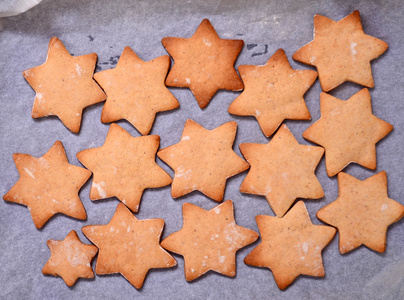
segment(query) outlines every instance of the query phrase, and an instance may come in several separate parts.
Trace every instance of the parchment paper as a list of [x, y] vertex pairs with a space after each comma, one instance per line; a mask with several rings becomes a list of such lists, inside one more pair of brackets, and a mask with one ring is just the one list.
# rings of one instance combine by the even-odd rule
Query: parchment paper
[[[144, 61], [167, 54], [160, 41], [165, 36], [190, 37], [204, 18], [209, 18], [221, 38], [242, 39], [246, 42], [236, 64], [264, 64], [279, 47], [284, 49], [294, 69], [308, 69], [308, 66], [294, 62], [291, 57], [296, 50], [313, 39], [313, 15], [318, 13], [338, 21], [356, 9], [360, 10], [364, 32], [389, 43], [389, 50], [371, 64], [376, 88], [371, 89], [373, 112], [376, 116], [394, 125], [394, 131], [377, 144], [377, 168], [374, 172], [353, 164], [344, 170], [357, 178], [364, 179], [383, 170], [387, 172], [389, 197], [404, 204], [403, 186], [404, 106], [404, 50], [402, 29], [404, 25], [404, 6], [402, 1], [295, 1], [172, 1], [115, 1], [45, 0], [37, 6], [18, 16], [0, 19], [0, 167], [0, 194], [4, 195], [16, 182], [19, 176], [12, 159], [13, 152], [26, 153], [38, 157], [46, 153], [56, 140], [63, 141], [70, 163], [80, 165], [75, 154], [84, 149], [101, 146], [104, 142], [109, 126], [100, 122], [102, 103], [85, 109], [80, 134], [73, 134], [55, 117], [34, 120], [30, 116], [35, 93], [22, 77], [22, 71], [41, 64], [45, 61], [48, 42], [53, 35], [59, 37], [71, 54], [80, 55], [96, 52], [98, 57], [97, 71], [113, 68], [126, 45], [130, 46]], [[156, 299], [235, 299], [264, 298], [279, 299], [404, 299], [404, 225], [402, 220], [389, 228], [385, 254], [377, 253], [363, 246], [345, 256], [338, 253], [338, 234], [322, 254], [326, 273], [325, 279], [301, 276], [285, 291], [279, 290], [269, 269], [251, 267], [244, 264], [243, 259], [259, 242], [244, 248], [237, 253], [237, 276], [231, 278], [211, 272], [191, 283], [186, 282], [183, 271], [184, 263], [182, 256], [175, 255], [179, 266], [170, 269], [154, 270], [149, 273], [141, 290], [137, 290], [120, 275], [96, 276], [94, 280], [81, 279], [70, 289], [61, 279], [42, 275], [41, 270], [50, 256], [46, 243], [48, 239], [63, 239], [74, 228], [83, 242], [89, 243], [80, 230], [84, 225], [109, 223], [118, 203], [116, 198], [94, 202], [89, 199], [90, 179], [79, 193], [89, 216], [85, 222], [59, 215], [55, 216], [40, 230], [35, 229], [27, 207], [0, 201], [0, 299], [127, 299], [131, 298]], [[269, 141], [261, 132], [255, 118], [230, 116], [227, 112], [228, 106], [240, 93], [219, 90], [206, 109], [201, 110], [188, 89], [169, 88], [182, 105], [178, 110], [158, 114], [151, 133], [161, 135], [161, 149], [179, 141], [186, 119], [193, 119], [210, 130], [232, 119], [238, 122], [238, 133], [233, 149], [240, 155], [238, 145], [243, 142], [265, 143]], [[137, 218], [163, 218], [166, 222], [163, 238], [182, 227], [182, 203], [189, 202], [210, 210], [216, 203], [197, 192], [176, 200], [171, 198], [169, 187], [145, 191]], [[236, 223], [259, 232], [254, 217], [260, 214], [274, 215], [264, 197], [241, 194], [238, 189], [247, 172], [229, 179], [224, 198], [234, 200]], [[323, 158], [316, 172], [325, 192], [325, 198], [305, 201], [314, 224], [322, 224], [315, 216], [316, 211], [338, 197], [337, 180], [326, 175]], [[301, 137], [302, 132], [320, 117], [319, 96], [321, 89], [318, 80], [305, 96], [313, 121], [287, 121], [286, 123], [301, 144], [310, 144]], [[363, 87], [354, 84], [346, 83], [330, 93], [342, 99], [347, 99]], [[127, 121], [117, 122], [134, 136], [141, 135]], [[158, 159], [158, 164], [173, 175], [172, 170]]]

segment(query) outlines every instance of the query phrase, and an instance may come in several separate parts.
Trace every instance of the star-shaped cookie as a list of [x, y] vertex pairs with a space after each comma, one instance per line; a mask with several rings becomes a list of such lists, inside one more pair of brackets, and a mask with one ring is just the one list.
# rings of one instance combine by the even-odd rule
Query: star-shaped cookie
[[138, 220], [121, 202], [117, 207], [116, 211], [110, 222], [106, 225], [91, 225], [82, 227], [82, 231], [87, 238], [99, 248], [95, 271], [97, 275], [101, 275], [119, 273], [125, 277], [130, 283], [138, 289], [142, 287], [145, 278], [149, 270], [153, 268], [168, 268], [176, 265], [176, 260], [160, 246], [160, 239], [164, 224], [164, 219], [156, 219]]
[[370, 61], [380, 56], [388, 48], [388, 44], [381, 40], [365, 34], [362, 27], [359, 11], [355, 11], [338, 22], [336, 22], [324, 16], [318, 15], [314, 15], [314, 40], [301, 48], [293, 54], [293, 59], [306, 64], [311, 65], [316, 67], [319, 75], [319, 79], [322, 89], [326, 92], [331, 90], [345, 82], [348, 81], [371, 88], [374, 85], [371, 68]]
[[125, 47], [115, 69], [106, 70], [94, 74], [94, 78], [100, 85], [108, 96], [102, 111], [101, 120], [104, 124], [122, 119], [126, 119], [143, 135], [147, 135], [151, 129], [157, 112], [171, 110], [180, 106], [177, 100], [170, 92], [165, 85], [165, 79], [170, 66], [170, 59], [167, 55], [159, 57], [147, 62], [140, 59], [130, 47]]
[[381, 252], [385, 252], [387, 230], [388, 226], [400, 220], [404, 215], [404, 206], [388, 197], [387, 192], [387, 179], [386, 172], [383, 171], [362, 181], [348, 174], [341, 172], [338, 175], [339, 194], [337, 199], [324, 207], [317, 212], [317, 217], [322, 221], [333, 226], [337, 227], [339, 234], [339, 250], [341, 254], [346, 253], [362, 245], [362, 244], [376, 251]]
[[315, 170], [324, 152], [324, 148], [299, 144], [287, 127], [286, 125], [282, 125], [269, 143], [265, 144], [247, 143], [240, 144], [240, 150], [243, 155], [251, 166], [250, 170], [239, 188], [241, 192], [246, 193], [265, 196], [272, 209], [277, 216], [282, 217], [297, 198], [316, 199], [323, 197], [324, 193], [320, 183], [315, 174]]
[[94, 278], [94, 273], [91, 266], [91, 261], [98, 252], [98, 248], [93, 245], [89, 245], [82, 243], [74, 230], [72, 230], [63, 241], [53, 240], [48, 240], [47, 243], [51, 253], [51, 257], [46, 263], [41, 272], [46, 275], [60, 276], [68, 286], [72, 286], [78, 278]]
[[239, 226], [235, 222], [233, 204], [231, 200], [228, 200], [208, 211], [189, 203], [183, 204], [183, 225], [182, 229], [170, 235], [162, 241], [161, 245], [166, 249], [184, 256], [185, 264], [184, 268], [186, 281], [191, 281], [199, 277], [210, 270], [232, 277], [236, 276], [236, 252], [240, 249], [252, 243], [258, 239], [258, 235], [255, 231]]
[[90, 192], [90, 200], [96, 200], [103, 199], [115, 196], [134, 212], [138, 211], [140, 201], [144, 190], [148, 188], [156, 188], [165, 186], [171, 183], [171, 177], [159, 166], [155, 163], [155, 156], [159, 145], [160, 137], [156, 135], [133, 137], [125, 130], [117, 124], [111, 123], [104, 145], [100, 147], [88, 149], [77, 153], [77, 157], [84, 166], [93, 172], [93, 181]]
[[174, 64], [167, 77], [166, 82], [166, 86], [179, 87], [186, 87], [190, 88], [197, 101], [200, 108], [205, 108], [208, 104], [216, 92], [220, 89], [238, 91], [243, 89], [243, 84], [234, 67], [234, 64], [244, 44], [242, 40], [221, 39], [216, 32], [209, 20], [205, 19], [201, 23], [194, 35], [188, 39], [184, 38], [168, 37], [162, 39], [162, 44], [174, 60]]
[[232, 148], [236, 133], [237, 125], [234, 121], [226, 123], [212, 130], [208, 130], [192, 120], [187, 120], [182, 134], [181, 141], [178, 143], [160, 150], [157, 155], [175, 171], [175, 175], [172, 184], [171, 194], [173, 198], [177, 198], [196, 190], [198, 190], [212, 199], [219, 202], [223, 200], [224, 192], [227, 178], [242, 172], [250, 167], [248, 164], [234, 152]]
[[334, 176], [352, 162], [357, 163], [367, 168], [372, 169], [376, 169], [376, 149], [375, 144], [389, 133], [393, 129], [392, 125], [378, 118], [372, 114], [371, 99], [368, 89], [363, 89], [345, 101], [341, 100], [325, 93], [321, 93], [320, 100], [321, 118], [313, 124], [303, 133], [303, 137], [308, 140], [325, 147], [325, 156], [326, 168], [328, 176]]
[[248, 254], [244, 261], [246, 264], [259, 267], [266, 267], [271, 269], [277, 285], [282, 290], [289, 286], [299, 275], [305, 275], [319, 277], [325, 277], [325, 272], [322, 260], [322, 249], [331, 242], [337, 230], [333, 227], [322, 225], [314, 225], [311, 221], [303, 201], [298, 201], [283, 218], [261, 215], [256, 216], [256, 220], [261, 236], [261, 243]]
[[91, 175], [91, 172], [83, 168], [69, 164], [62, 143], [58, 140], [45, 155], [39, 158], [33, 157], [30, 155], [17, 153], [12, 156], [20, 176], [19, 180], [3, 197], [4, 200], [20, 204], [27, 206], [30, 212], [36, 228], [41, 228], [54, 214], [61, 213], [71, 217], [84, 220], [86, 217], [86, 211], [78, 195], [78, 192]]
[[82, 116], [82, 112], [85, 107], [104, 101], [106, 97], [102, 90], [93, 79], [93, 75], [97, 58], [97, 54], [93, 53], [81, 56], [71, 56], [61, 41], [54, 36], [50, 41], [46, 61], [44, 64], [24, 71], [23, 75], [30, 85], [36, 92], [32, 113], [32, 118], [38, 118], [51, 115], [56, 115], [69, 130], [75, 133], [79, 132]]
[[263, 65], [256, 66], [252, 65], [244, 65], [237, 67], [245, 86], [244, 91], [231, 104], [228, 109], [229, 113], [241, 116], [254, 116], [257, 120], [263, 133], [267, 136], [271, 136], [285, 119], [302, 120], [309, 120], [311, 117], [304, 100], [303, 96], [313, 83], [317, 77], [317, 72], [310, 70], [293, 70], [290, 65], [283, 49], [280, 49]]

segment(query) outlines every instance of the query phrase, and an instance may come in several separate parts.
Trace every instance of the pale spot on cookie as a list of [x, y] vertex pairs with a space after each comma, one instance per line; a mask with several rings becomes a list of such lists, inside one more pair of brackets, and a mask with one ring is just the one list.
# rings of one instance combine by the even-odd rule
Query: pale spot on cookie
[[206, 46], [211, 47], [212, 43], [207, 39], [204, 39], [204, 43]]
[[33, 173], [35, 171], [31, 170], [27, 169], [29, 168], [24, 168], [24, 170], [31, 178], [35, 179], [35, 177]]
[[302, 244], [302, 249], [304, 253], [307, 253], [309, 248], [309, 245], [307, 241]]
[[101, 182], [98, 184], [94, 182], [93, 183], [93, 188], [97, 189], [99, 196], [103, 198], [107, 198], [107, 194], [105, 190], [104, 191], [105, 183], [106, 182]]
[[355, 56], [357, 53], [356, 49], [355, 49], [357, 45], [357, 43], [353, 42], [351, 42], [350, 46], [351, 52], [353, 59], [354, 60], [355, 60]]

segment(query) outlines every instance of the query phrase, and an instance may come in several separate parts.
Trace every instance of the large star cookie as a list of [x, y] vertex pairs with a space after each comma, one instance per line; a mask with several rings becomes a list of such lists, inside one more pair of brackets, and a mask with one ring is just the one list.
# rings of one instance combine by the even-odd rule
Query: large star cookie
[[363, 89], [346, 101], [341, 100], [325, 93], [321, 93], [320, 98], [321, 118], [307, 129], [303, 134], [304, 138], [325, 147], [326, 168], [328, 176], [334, 176], [347, 165], [352, 162], [357, 163], [367, 168], [372, 169], [376, 169], [376, 153], [375, 144], [385, 136], [393, 129], [392, 125], [378, 118], [372, 114], [371, 101], [370, 93], [367, 89]]
[[317, 77], [317, 72], [310, 70], [293, 70], [290, 65], [283, 49], [279, 49], [264, 65], [260, 66], [246, 65], [239, 66], [238, 70], [244, 83], [245, 88], [241, 95], [235, 99], [228, 109], [229, 113], [241, 116], [255, 116], [263, 133], [267, 136], [271, 136], [285, 119], [302, 120], [309, 120], [311, 117], [304, 100], [303, 96], [313, 83]]
[[156, 188], [165, 186], [171, 183], [171, 177], [159, 166], [155, 163], [155, 156], [159, 145], [160, 137], [156, 135], [133, 137], [119, 125], [112, 123], [103, 146], [96, 148], [87, 149], [77, 153], [77, 157], [81, 163], [93, 172], [93, 181], [90, 193], [90, 200], [96, 200], [103, 199], [115, 196], [133, 211], [137, 213], [142, 195], [144, 190], [148, 188]]
[[299, 144], [287, 127], [286, 125], [282, 125], [272, 139], [268, 144], [244, 143], [239, 146], [242, 153], [251, 166], [250, 170], [239, 188], [241, 192], [265, 196], [272, 209], [277, 216], [282, 217], [297, 198], [316, 199], [323, 197], [324, 193], [320, 183], [315, 174], [315, 170], [325, 150], [320, 147], [304, 145]]
[[206, 107], [214, 95], [219, 89], [223, 89], [237, 91], [243, 89], [243, 84], [234, 67], [234, 64], [244, 44], [243, 40], [220, 39], [209, 20], [205, 19], [201, 23], [194, 35], [188, 39], [184, 38], [168, 37], [162, 39], [162, 44], [174, 60], [174, 64], [166, 79], [167, 86], [180, 87], [186, 87], [190, 88], [201, 108]]
[[320, 220], [338, 228], [339, 236], [339, 250], [341, 254], [347, 253], [363, 244], [372, 249], [379, 252], [384, 252], [386, 245], [386, 236], [388, 226], [400, 220], [404, 215], [404, 206], [388, 197], [387, 192], [387, 179], [386, 172], [383, 171], [362, 181], [348, 174], [342, 172], [338, 174], [339, 197], [333, 202], [324, 207], [317, 212], [317, 216]]
[[171, 193], [173, 198], [180, 197], [193, 191], [198, 190], [212, 199], [219, 202], [223, 200], [224, 192], [227, 178], [228, 178], [248, 169], [249, 165], [234, 152], [232, 148], [236, 133], [237, 125], [235, 121], [226, 123], [212, 130], [208, 130], [192, 120], [187, 120], [183, 132], [180, 142], [159, 151], [157, 155], [175, 171], [175, 175], [173, 180]]
[[244, 262], [249, 265], [270, 268], [278, 286], [282, 290], [289, 286], [299, 275], [305, 275], [319, 277], [325, 276], [321, 253], [323, 248], [330, 243], [336, 232], [335, 228], [323, 225], [313, 225], [303, 202], [299, 200], [283, 218], [275, 217], [264, 215], [258, 215], [256, 219], [259, 230], [261, 234], [261, 243], [246, 256]]
[[47, 153], [39, 158], [33, 157], [27, 154], [22, 154], [18, 153], [13, 155], [14, 162], [21, 177], [17, 182], [3, 198], [4, 200], [24, 205], [28, 207], [35, 225], [39, 229], [54, 215], [58, 213], [62, 213], [71, 217], [79, 219], [86, 219], [86, 211], [78, 195], [78, 193], [83, 184], [89, 179], [92, 173], [83, 168], [69, 164], [62, 143], [58, 140]]
[[110, 222], [106, 225], [94, 225], [84, 226], [82, 230], [85, 236], [99, 248], [99, 252], [96, 264], [95, 272], [99, 275], [118, 273], [122, 274], [130, 283], [138, 289], [142, 287], [145, 278], [149, 270], [153, 268], [168, 268], [176, 265], [176, 260], [160, 246], [160, 239], [164, 224], [164, 219], [156, 219], [138, 220], [121, 202], [117, 207], [116, 211]]
[[177, 108], [179, 104], [175, 97], [171, 94], [165, 85], [165, 80], [170, 64], [170, 59], [168, 55], [159, 57], [147, 62], [140, 59], [130, 47], [125, 47], [121, 56], [115, 69], [107, 70], [94, 74], [94, 79], [97, 81], [107, 94], [107, 100], [102, 110], [101, 121], [104, 123], [113, 122], [122, 119], [126, 119], [143, 135], [147, 135], [151, 129], [157, 112], [171, 110]]
[[346, 81], [350, 81], [368, 87], [374, 87], [370, 61], [380, 56], [388, 48], [388, 44], [381, 40], [365, 34], [362, 28], [360, 16], [358, 10], [354, 12], [337, 22], [320, 15], [314, 15], [314, 40], [301, 48], [292, 55], [294, 60], [317, 67], [320, 83], [323, 90], [327, 92], [333, 89]]
[[232, 277], [236, 275], [236, 251], [250, 244], [258, 239], [258, 235], [255, 231], [236, 225], [234, 218], [234, 211], [232, 201], [228, 200], [208, 211], [189, 203], [183, 204], [183, 225], [182, 229], [170, 235], [162, 241], [161, 245], [166, 249], [184, 256], [185, 264], [184, 268], [186, 280], [189, 281], [194, 280], [210, 270]]
[[60, 276], [68, 286], [72, 286], [78, 278], [94, 278], [94, 273], [91, 266], [91, 262], [98, 251], [97, 247], [93, 245], [89, 245], [82, 243], [74, 230], [72, 230], [63, 241], [53, 240], [48, 240], [47, 243], [51, 253], [51, 257], [46, 263], [41, 272], [46, 275]]
[[97, 58], [95, 53], [75, 57], [70, 55], [59, 38], [53, 37], [49, 44], [46, 62], [39, 66], [27, 70], [22, 73], [24, 77], [36, 92], [32, 113], [32, 118], [38, 118], [51, 115], [56, 115], [69, 130], [75, 133], [79, 131], [81, 125], [82, 111], [86, 107], [105, 100], [105, 95], [101, 89], [93, 79], [93, 74]]

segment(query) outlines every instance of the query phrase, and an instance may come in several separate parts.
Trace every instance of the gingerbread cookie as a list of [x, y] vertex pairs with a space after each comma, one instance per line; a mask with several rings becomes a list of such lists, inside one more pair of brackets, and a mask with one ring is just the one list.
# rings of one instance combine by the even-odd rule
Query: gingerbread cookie
[[305, 275], [317, 277], [325, 277], [325, 272], [322, 261], [322, 249], [329, 244], [336, 232], [335, 228], [323, 225], [314, 225], [311, 221], [303, 201], [298, 201], [283, 218], [275, 217], [264, 215], [257, 215], [256, 220], [261, 236], [261, 243], [248, 254], [244, 261], [246, 264], [259, 267], [266, 267], [271, 269], [277, 285], [282, 290], [286, 288], [300, 275]]
[[308, 140], [318, 144], [325, 148], [325, 156], [326, 168], [328, 176], [334, 176], [347, 165], [352, 162], [357, 163], [367, 168], [372, 169], [376, 169], [376, 155], [375, 144], [389, 133], [393, 129], [392, 125], [378, 118], [372, 114], [371, 101], [370, 93], [367, 89], [363, 89], [346, 101], [341, 100], [325, 93], [321, 93], [320, 98], [321, 118], [313, 124], [303, 133], [303, 137]]
[[82, 116], [82, 112], [85, 107], [104, 101], [106, 97], [102, 90], [93, 79], [93, 75], [97, 58], [95, 53], [79, 56], [71, 56], [61, 41], [54, 36], [50, 41], [46, 61], [44, 64], [24, 71], [23, 75], [30, 85], [36, 91], [36, 95], [32, 111], [32, 118], [38, 118], [51, 115], [56, 115], [69, 130], [75, 133], [79, 132]]
[[185, 264], [184, 270], [186, 280], [191, 281], [199, 277], [210, 270], [232, 277], [236, 276], [236, 260], [235, 262], [236, 251], [250, 244], [258, 239], [258, 235], [255, 231], [239, 226], [235, 222], [233, 204], [231, 200], [228, 200], [208, 211], [189, 203], [183, 204], [183, 226], [181, 230], [173, 233], [161, 242], [161, 246], [168, 250], [180, 254], [184, 256]]
[[337, 199], [324, 207], [317, 212], [317, 217], [322, 221], [333, 226], [337, 227], [339, 234], [339, 250], [342, 255], [358, 247], [362, 244], [376, 251], [381, 252], [385, 252], [387, 230], [388, 226], [400, 220], [404, 215], [404, 206], [388, 197], [387, 192], [387, 179], [386, 172], [383, 171], [362, 181], [348, 174], [342, 172], [338, 174], [338, 178], [339, 194]]
[[88, 245], [81, 242], [76, 232], [72, 230], [63, 241], [53, 240], [48, 240], [47, 243], [51, 253], [51, 257], [47, 262], [42, 270], [43, 275], [47, 275], [60, 276], [68, 286], [72, 286], [78, 278], [94, 278], [94, 273], [91, 266], [91, 261], [98, 252], [98, 248], [93, 245]]
[[170, 66], [170, 60], [169, 56], [162, 56], [147, 62], [140, 59], [130, 47], [125, 47], [115, 69], [102, 71], [94, 74], [94, 78], [100, 85], [107, 94], [107, 100], [102, 110], [101, 121], [105, 123], [113, 122], [122, 119], [126, 119], [143, 135], [147, 135], [151, 130], [155, 117], [158, 112], [170, 110], [179, 107], [179, 103], [166, 87], [164, 82]]
[[322, 89], [326, 92], [331, 90], [347, 81], [353, 82], [370, 88], [374, 86], [371, 68], [370, 61], [380, 56], [388, 48], [388, 44], [381, 40], [365, 34], [362, 27], [359, 11], [355, 11], [338, 22], [320, 15], [314, 15], [314, 40], [301, 48], [293, 54], [293, 59], [306, 64], [311, 65], [316, 67], [319, 75], [319, 79]]
[[95, 271], [97, 275], [119, 273], [127, 279], [135, 288], [140, 289], [149, 270], [153, 268], [168, 268], [176, 265], [176, 260], [160, 246], [160, 239], [164, 224], [164, 219], [158, 219], [138, 220], [121, 202], [117, 207], [116, 211], [110, 222], [106, 225], [93, 225], [85, 226], [81, 229], [86, 237], [99, 248]]
[[82, 164], [93, 172], [93, 181], [90, 193], [90, 200], [96, 200], [103, 199], [115, 196], [134, 212], [138, 211], [140, 201], [144, 190], [148, 188], [156, 188], [165, 186], [171, 183], [171, 177], [159, 166], [155, 163], [155, 156], [159, 145], [160, 137], [156, 135], [136, 137], [132, 137], [128, 132], [118, 125], [114, 123], [112, 123], [103, 146], [96, 148], [87, 149], [77, 153], [77, 157]]
[[229, 113], [241, 116], [254, 116], [257, 120], [263, 133], [267, 136], [271, 136], [285, 119], [300, 120], [309, 120], [311, 117], [304, 100], [303, 96], [313, 83], [317, 77], [317, 72], [310, 70], [293, 70], [290, 65], [283, 49], [279, 49], [265, 64], [261, 66], [245, 65], [239, 66], [238, 70], [245, 86], [244, 91], [231, 104], [228, 109]]
[[226, 123], [212, 130], [208, 130], [192, 120], [187, 120], [184, 129], [180, 142], [161, 150], [156, 154], [176, 172], [173, 180], [171, 193], [173, 198], [180, 197], [193, 191], [198, 190], [212, 199], [219, 202], [223, 200], [224, 192], [227, 178], [235, 175], [249, 168], [248, 164], [234, 152], [232, 148], [236, 133], [237, 125], [234, 121]]
[[299, 144], [287, 127], [286, 125], [282, 125], [269, 143], [267, 144], [244, 143], [239, 146], [241, 152], [251, 166], [250, 170], [239, 188], [241, 192], [246, 193], [265, 196], [272, 209], [277, 216], [282, 217], [297, 198], [316, 199], [323, 197], [324, 193], [320, 183], [315, 174], [315, 170], [325, 150], [320, 147], [304, 145]]
[[47, 153], [39, 158], [33, 157], [27, 154], [22, 154], [18, 153], [13, 155], [14, 162], [21, 177], [17, 182], [3, 198], [4, 200], [24, 205], [28, 207], [35, 225], [39, 229], [54, 215], [58, 213], [62, 213], [71, 217], [84, 220], [86, 217], [86, 211], [78, 195], [78, 192], [91, 175], [91, 172], [83, 168], [69, 164], [62, 143], [58, 140]]
[[179, 87], [186, 87], [190, 88], [198, 103], [201, 108], [205, 108], [208, 104], [216, 92], [220, 89], [238, 91], [243, 89], [243, 84], [234, 67], [234, 64], [244, 44], [242, 40], [221, 39], [216, 32], [209, 20], [205, 19], [201, 23], [194, 35], [188, 39], [184, 38], [168, 37], [162, 39], [162, 44], [174, 60], [174, 64], [167, 77], [166, 82], [166, 86]]

